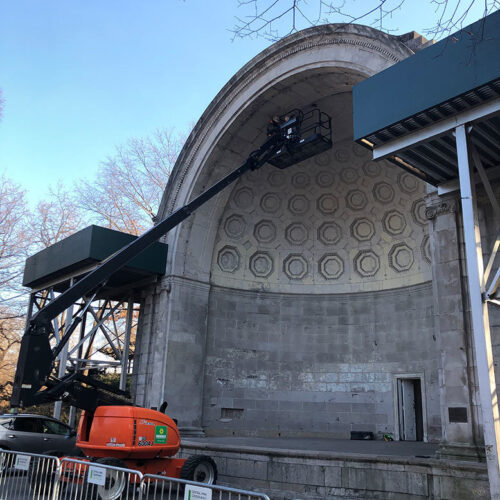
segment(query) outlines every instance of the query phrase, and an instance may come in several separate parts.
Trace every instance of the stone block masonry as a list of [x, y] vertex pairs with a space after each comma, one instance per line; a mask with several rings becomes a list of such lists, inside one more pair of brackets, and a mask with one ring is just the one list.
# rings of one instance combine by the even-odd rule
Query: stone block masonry
[[490, 499], [486, 465], [446, 460], [367, 455], [344, 455], [335, 453], [268, 449], [220, 445], [201, 445], [193, 443], [184, 443], [181, 454], [185, 457], [194, 454], [207, 454], [213, 457], [219, 468], [219, 484], [267, 493], [274, 500], [306, 499], [311, 500], [356, 500], [366, 499], [389, 500], [422, 500], [426, 499], [453, 500], [485, 500]]
[[[265, 294], [212, 287], [210, 295], [204, 389], [203, 426], [208, 436], [236, 435], [349, 438], [352, 430], [372, 431], [377, 436], [395, 432], [395, 402], [394, 379], [396, 375], [412, 373], [422, 374], [425, 392], [432, 395], [438, 392], [438, 353], [432, 340], [433, 326], [431, 285], [422, 285], [373, 293], [320, 296], [276, 294]], [[439, 418], [440, 410], [437, 397], [427, 399], [426, 428], [430, 440], [438, 440], [440, 436]]]

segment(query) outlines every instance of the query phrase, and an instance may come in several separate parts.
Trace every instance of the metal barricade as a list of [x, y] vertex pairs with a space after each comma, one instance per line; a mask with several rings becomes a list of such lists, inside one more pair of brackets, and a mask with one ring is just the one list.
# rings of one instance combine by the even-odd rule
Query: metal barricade
[[193, 500], [197, 499], [226, 500], [270, 500], [266, 494], [222, 486], [204, 484], [196, 482], [156, 475], [145, 474], [141, 481], [141, 486], [142, 500]]
[[139, 471], [115, 466], [112, 459], [103, 459], [95, 461], [66, 458], [59, 459], [52, 456], [0, 450], [0, 500], [161, 500], [191, 500], [200, 499], [223, 500], [269, 500], [268, 496], [262, 493], [215, 485], [211, 485], [164, 476], [143, 474]]
[[60, 461], [56, 457], [3, 450], [0, 450], [0, 499], [19, 500], [55, 500], [58, 496]]
[[140, 487], [143, 476], [139, 471], [118, 467], [104, 463], [67, 458], [62, 458], [60, 466], [60, 489], [58, 500], [85, 500], [89, 499], [114, 500], [118, 499], [137, 500], [142, 499]]

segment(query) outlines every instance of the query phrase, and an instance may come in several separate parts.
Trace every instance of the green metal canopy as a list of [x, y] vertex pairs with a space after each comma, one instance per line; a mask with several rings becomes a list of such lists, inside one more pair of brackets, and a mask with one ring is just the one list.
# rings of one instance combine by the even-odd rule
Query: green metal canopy
[[[500, 10], [379, 73], [355, 85], [353, 91], [354, 125], [354, 140], [377, 151], [373, 159], [385, 157], [428, 182], [436, 185], [458, 177], [457, 160], [454, 137], [446, 125], [451, 119], [456, 124], [462, 114], [466, 123], [474, 123], [471, 133], [471, 138], [482, 159], [486, 169], [500, 164], [500, 119], [497, 112], [500, 93]], [[431, 132], [419, 140], [418, 132], [425, 128]], [[386, 146], [394, 142], [398, 142], [398, 148]], [[484, 111], [489, 104], [492, 109]], [[423, 140], [432, 135], [432, 140]], [[398, 155], [391, 155], [397, 149]]]
[[[50, 284], [59, 284], [59, 288], [65, 289], [68, 285], [63, 283], [71, 277], [79, 276], [86, 273], [102, 261], [138, 237], [129, 234], [94, 225], [91, 225], [62, 240], [30, 257], [26, 261], [23, 280], [23, 285], [30, 288], [43, 288]], [[167, 251], [167, 245], [157, 242], [137, 256], [124, 268], [115, 274], [108, 283], [108, 287], [118, 287], [136, 282], [150, 276], [165, 274]]]

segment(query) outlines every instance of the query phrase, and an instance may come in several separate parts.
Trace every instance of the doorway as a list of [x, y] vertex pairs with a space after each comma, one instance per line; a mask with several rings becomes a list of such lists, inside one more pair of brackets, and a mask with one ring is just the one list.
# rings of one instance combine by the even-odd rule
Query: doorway
[[412, 441], [424, 441], [423, 413], [422, 408], [422, 384], [420, 378], [408, 377], [399, 377], [396, 379], [397, 385], [397, 407], [399, 434], [399, 440]]

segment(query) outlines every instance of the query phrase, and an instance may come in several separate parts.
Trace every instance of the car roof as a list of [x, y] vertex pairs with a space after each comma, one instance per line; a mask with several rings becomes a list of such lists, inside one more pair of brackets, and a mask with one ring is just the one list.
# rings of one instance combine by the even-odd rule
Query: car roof
[[26, 417], [47, 419], [50, 420], [66, 425], [68, 424], [65, 424], [59, 420], [49, 416], [36, 414], [27, 413], [25, 414], [13, 414], [8, 413], [4, 414], [0, 414], [0, 418], [6, 419], [7, 418], [13, 418]]

